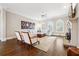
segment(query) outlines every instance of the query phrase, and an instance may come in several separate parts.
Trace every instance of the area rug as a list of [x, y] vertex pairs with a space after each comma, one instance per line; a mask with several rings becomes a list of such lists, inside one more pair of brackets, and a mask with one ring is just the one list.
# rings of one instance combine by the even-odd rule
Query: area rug
[[40, 44], [35, 45], [34, 47], [35, 47], [46, 52], [47, 52], [50, 47], [51, 47], [53, 42], [55, 41], [56, 37], [49, 37], [45, 36], [47, 37], [39, 38], [40, 40]]

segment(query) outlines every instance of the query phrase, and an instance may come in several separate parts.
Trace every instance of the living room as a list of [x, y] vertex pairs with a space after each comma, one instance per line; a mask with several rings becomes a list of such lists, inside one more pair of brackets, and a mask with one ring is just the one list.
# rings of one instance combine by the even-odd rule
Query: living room
[[[78, 21], [79, 21], [78, 17], [79, 11], [78, 12], [79, 8], [78, 9], [79, 5], [78, 3], [18, 3], [20, 4], [16, 3], [0, 3], [0, 20], [1, 18], [0, 23], [0, 39], [1, 43], [0, 41], [1, 50], [0, 55], [14, 55], [14, 56], [18, 55], [22, 56], [20, 55], [31, 56], [29, 55], [34, 56], [32, 55], [37, 56], [43, 55], [48, 56], [62, 56], [73, 55], [68, 48], [72, 48], [72, 50], [75, 46], [76, 48], [76, 50], [79, 46], [79, 42], [78, 38], [79, 39], [78, 35], [79, 33], [78, 34], [79, 30], [78, 32], [79, 26], [78, 28], [79, 24]], [[35, 45], [32, 45], [32, 39], [34, 40], [34, 39], [38, 41], [33, 44]], [[17, 34], [19, 31], [20, 35], [18, 37]], [[75, 54], [74, 52], [74, 55], [79, 55], [79, 54]], [[27, 41], [29, 38], [29, 42]], [[27, 37], [28, 35], [28, 39]], [[7, 49], [4, 49], [5, 48]]]

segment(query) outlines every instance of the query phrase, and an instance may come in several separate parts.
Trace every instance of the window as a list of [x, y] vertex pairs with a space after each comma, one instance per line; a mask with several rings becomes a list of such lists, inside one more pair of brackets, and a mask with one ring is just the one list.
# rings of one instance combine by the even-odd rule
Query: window
[[46, 33], [48, 35], [52, 35], [54, 31], [54, 23], [51, 21], [48, 22], [43, 24], [42, 27], [42, 32]]
[[72, 24], [68, 19], [67, 24], [67, 31], [70, 32], [71, 32], [72, 26]]
[[58, 21], [57, 19], [56, 26], [56, 32], [63, 32], [64, 30], [64, 21], [60, 19]]

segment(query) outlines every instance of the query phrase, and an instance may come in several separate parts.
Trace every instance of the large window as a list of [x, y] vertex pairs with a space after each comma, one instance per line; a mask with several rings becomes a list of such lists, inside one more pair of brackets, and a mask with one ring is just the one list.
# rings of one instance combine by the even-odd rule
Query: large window
[[49, 22], [48, 25], [48, 32], [47, 30], [48, 35], [52, 35], [54, 31], [54, 23], [53, 22]]
[[50, 21], [43, 24], [42, 25], [42, 32], [47, 34], [48, 35], [52, 35], [54, 31], [54, 23], [52, 21], [50, 22]]
[[67, 24], [67, 32], [71, 32], [72, 26], [72, 24], [68, 19]]
[[58, 21], [57, 19], [56, 26], [56, 32], [64, 32], [64, 21], [60, 19]]

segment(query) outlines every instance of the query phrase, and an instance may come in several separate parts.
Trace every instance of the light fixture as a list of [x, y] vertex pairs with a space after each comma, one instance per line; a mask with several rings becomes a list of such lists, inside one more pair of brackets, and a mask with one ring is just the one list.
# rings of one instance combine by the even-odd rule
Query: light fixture
[[68, 7], [65, 5], [64, 8], [65, 9]]
[[47, 16], [47, 11], [45, 9], [41, 9], [41, 19], [44, 20]]
[[71, 18], [75, 18], [76, 17], [77, 9], [77, 3], [71, 3], [70, 5], [69, 16]]

